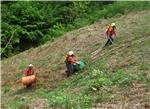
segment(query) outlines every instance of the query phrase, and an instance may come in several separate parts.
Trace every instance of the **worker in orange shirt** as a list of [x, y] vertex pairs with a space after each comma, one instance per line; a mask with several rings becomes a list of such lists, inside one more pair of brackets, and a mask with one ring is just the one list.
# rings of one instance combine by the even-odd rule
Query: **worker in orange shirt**
[[67, 74], [68, 77], [73, 74], [76, 70], [75, 66], [76, 68], [76, 65], [79, 65], [79, 62], [75, 61], [74, 56], [75, 56], [73, 51], [69, 51], [69, 52], [66, 57], [65, 64], [66, 62], [67, 72], [66, 70]]
[[111, 45], [113, 42], [113, 36], [116, 36], [116, 30], [115, 32], [116, 28], [116, 27], [115, 23], [111, 23], [110, 27], [109, 25], [106, 31], [106, 35], [108, 39], [105, 45], [106, 47], [109, 43]]

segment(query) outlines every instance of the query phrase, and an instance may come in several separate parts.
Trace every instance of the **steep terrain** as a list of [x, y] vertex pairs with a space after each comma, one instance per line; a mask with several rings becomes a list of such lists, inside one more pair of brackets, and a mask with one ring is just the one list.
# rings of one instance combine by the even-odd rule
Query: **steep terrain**
[[[127, 14], [129, 15], [117, 16], [106, 20], [101, 18], [98, 23], [76, 30], [69, 32], [60, 38], [37, 48], [26, 51], [8, 59], [2, 61], [1, 69], [2, 83], [2, 107], [8, 109], [32, 109], [50, 108], [69, 109], [73, 108], [82, 109], [86, 108], [101, 109], [146, 109], [150, 108], [150, 87], [150, 60], [150, 22], [149, 24], [150, 16], [150, 10], [146, 10], [141, 12], [131, 13]], [[65, 56], [69, 50], [75, 51], [77, 60], [84, 60], [87, 65], [85, 69], [77, 74], [69, 78], [66, 77], [65, 70], [66, 70], [64, 62]], [[115, 22], [117, 26], [117, 36], [113, 45], [106, 48], [98, 54], [95, 59], [91, 59], [91, 53], [100, 47], [106, 41], [105, 34], [106, 25], [112, 22]], [[36, 86], [30, 89], [25, 89], [23, 85], [17, 80], [22, 77], [21, 71], [26, 68], [29, 63], [31, 63], [35, 66], [36, 70], [36, 74], [38, 79]]]

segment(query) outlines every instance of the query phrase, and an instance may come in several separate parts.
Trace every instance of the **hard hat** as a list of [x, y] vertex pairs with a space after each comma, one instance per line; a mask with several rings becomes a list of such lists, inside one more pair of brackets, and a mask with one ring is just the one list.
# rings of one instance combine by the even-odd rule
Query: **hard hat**
[[115, 23], [111, 23], [111, 26], [115, 26]]
[[29, 64], [29, 67], [33, 67], [33, 65], [31, 64]]
[[69, 53], [67, 53], [71, 56], [75, 54], [74, 53], [73, 51], [69, 51]]

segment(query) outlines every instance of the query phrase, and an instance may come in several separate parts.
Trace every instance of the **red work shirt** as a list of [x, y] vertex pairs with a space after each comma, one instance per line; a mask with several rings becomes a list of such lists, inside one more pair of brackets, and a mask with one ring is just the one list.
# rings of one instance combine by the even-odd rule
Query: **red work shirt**
[[68, 55], [67, 56], [67, 61], [72, 62], [70, 63], [78, 64], [78, 62], [76, 62], [72, 56]]
[[35, 71], [33, 68], [29, 68], [25, 70], [24, 69], [23, 74], [25, 74], [27, 76], [33, 75]]
[[114, 28], [111, 26], [109, 26], [106, 32], [106, 35], [110, 36], [115, 35], [116, 36], [115, 28]]

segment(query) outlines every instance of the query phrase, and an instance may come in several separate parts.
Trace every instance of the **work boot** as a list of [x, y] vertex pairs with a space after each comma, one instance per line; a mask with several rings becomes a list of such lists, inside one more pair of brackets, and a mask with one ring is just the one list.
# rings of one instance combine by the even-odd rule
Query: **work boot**
[[26, 88], [29, 88], [33, 85], [31, 84], [27, 85], [26, 84]]
[[70, 75], [71, 75], [68, 70], [64, 71], [66, 72], [68, 78]]

